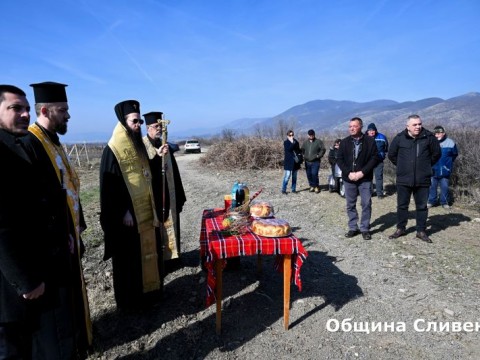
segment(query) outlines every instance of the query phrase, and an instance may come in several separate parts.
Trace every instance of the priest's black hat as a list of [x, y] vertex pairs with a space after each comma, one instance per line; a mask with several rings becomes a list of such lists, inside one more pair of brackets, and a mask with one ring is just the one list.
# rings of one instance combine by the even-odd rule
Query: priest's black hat
[[131, 113], [139, 113], [140, 115], [140, 105], [138, 101], [134, 100], [125, 100], [115, 105], [114, 109], [118, 119], [123, 123], [125, 120], [125, 116]]
[[65, 87], [69, 85], [53, 82], [41, 82], [43, 83], [30, 84], [33, 88], [35, 103], [46, 103], [67, 102], [67, 97]]
[[145, 119], [146, 125], [150, 125], [158, 123], [159, 121], [163, 119], [163, 113], [161, 112], [150, 112], [143, 115], [144, 119]]

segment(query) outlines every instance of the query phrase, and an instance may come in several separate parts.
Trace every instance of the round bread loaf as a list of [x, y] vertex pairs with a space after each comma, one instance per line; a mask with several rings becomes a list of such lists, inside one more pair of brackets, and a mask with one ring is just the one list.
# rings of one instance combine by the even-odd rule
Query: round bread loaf
[[273, 206], [268, 202], [264, 201], [261, 201], [253, 203], [250, 206], [250, 212], [251, 216], [259, 218], [264, 218], [273, 216], [274, 214]]
[[287, 236], [291, 234], [291, 228], [288, 222], [284, 220], [280, 219], [257, 219], [252, 222], [251, 228], [254, 233], [261, 236], [270, 237], [280, 237]]

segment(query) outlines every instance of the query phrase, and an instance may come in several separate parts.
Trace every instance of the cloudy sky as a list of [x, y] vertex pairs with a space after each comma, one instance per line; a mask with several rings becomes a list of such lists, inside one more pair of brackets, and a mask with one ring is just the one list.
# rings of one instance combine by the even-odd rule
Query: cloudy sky
[[319, 99], [366, 101], [385, 99], [404, 101], [433, 97], [449, 98], [480, 90], [480, 32], [477, 27], [480, 17], [480, 1], [474, 0], [362, 0], [131, 0], [28, 0], [2, 2], [2, 18], [0, 22], [1, 56], [1, 82], [18, 86], [26, 91], [30, 102], [34, 103], [31, 83], [49, 81], [66, 83], [72, 118], [68, 133], [111, 132], [116, 122], [113, 106], [124, 99], [139, 99], [142, 112], [163, 111], [171, 122], [170, 131], [181, 131], [192, 128], [217, 126], [241, 118], [274, 116], [293, 106]]

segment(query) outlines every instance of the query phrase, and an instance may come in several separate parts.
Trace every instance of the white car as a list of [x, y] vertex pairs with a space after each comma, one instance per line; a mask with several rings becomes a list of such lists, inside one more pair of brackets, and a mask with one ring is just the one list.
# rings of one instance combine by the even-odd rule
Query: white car
[[184, 149], [184, 153], [193, 152], [201, 153], [201, 148], [200, 144], [198, 140], [188, 140], [185, 142]]

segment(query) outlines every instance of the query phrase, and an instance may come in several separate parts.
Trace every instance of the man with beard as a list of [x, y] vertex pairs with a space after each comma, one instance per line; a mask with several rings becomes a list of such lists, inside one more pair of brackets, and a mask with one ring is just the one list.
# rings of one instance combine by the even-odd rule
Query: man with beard
[[[1, 151], [2, 168], [7, 170], [1, 176], [0, 225], [0, 295], [0, 358], [57, 359], [85, 358], [87, 349], [91, 343], [90, 320], [80, 263], [80, 247], [74, 225], [78, 223], [73, 217], [70, 196], [76, 195], [78, 204], [78, 193], [71, 193], [68, 200], [66, 192], [78, 190], [72, 187], [70, 173], [65, 174], [66, 170], [73, 171], [58, 153], [59, 162], [52, 164], [43, 146], [44, 142], [27, 131], [29, 120], [29, 107], [23, 91], [10, 88], [4, 92], [0, 89], [0, 117], [2, 126], [10, 136], [10, 141], [6, 143], [11, 153]], [[50, 114], [50, 106], [66, 106], [66, 96], [64, 91], [49, 93], [46, 89], [42, 95], [36, 93], [44, 104], [38, 107], [38, 111]], [[22, 142], [15, 138], [23, 135]], [[50, 129], [48, 122], [42, 121]]]
[[157, 217], [162, 220], [163, 226], [162, 230], [163, 256], [166, 271], [171, 270], [180, 265], [180, 254], [181, 250], [180, 243], [180, 213], [186, 200], [185, 194], [177, 163], [172, 150], [169, 144], [162, 145], [162, 135], [166, 129], [166, 120], [163, 120], [163, 112], [151, 112], [143, 115], [147, 128], [147, 135], [142, 138], [145, 145], [150, 162], [150, 166], [152, 171], [152, 179], [153, 189], [157, 213]]
[[100, 168], [100, 191], [101, 211], [100, 220], [104, 235], [105, 247], [104, 260], [112, 259], [114, 292], [118, 309], [128, 311], [140, 310], [144, 306], [155, 300], [162, 290], [163, 260], [158, 218], [155, 211], [155, 205], [152, 187], [152, 176], [147, 154], [142, 139], [141, 131], [140, 104], [135, 100], [127, 100], [117, 104], [114, 109], [119, 121], [113, 131], [112, 137], [103, 151]]
[[[50, 317], [52, 338], [44, 341], [59, 342], [64, 342], [62, 351], [70, 353], [72, 345], [79, 357], [83, 357], [92, 343], [91, 323], [86, 289], [81, 261], [85, 249], [80, 235], [86, 228], [79, 196], [80, 184], [78, 176], [62, 146], [58, 136], [67, 133], [67, 123], [70, 118], [65, 87], [68, 85], [52, 82], [32, 84], [35, 100], [36, 122], [29, 127], [29, 134], [22, 139], [36, 169], [35, 187], [42, 193], [44, 223], [47, 228], [46, 238], [56, 246], [52, 251], [53, 259], [49, 265], [52, 279], [50, 283], [46, 283], [46, 295], [58, 302], [45, 317]], [[64, 328], [69, 329], [62, 334]], [[59, 339], [54, 338], [58, 333]]]

